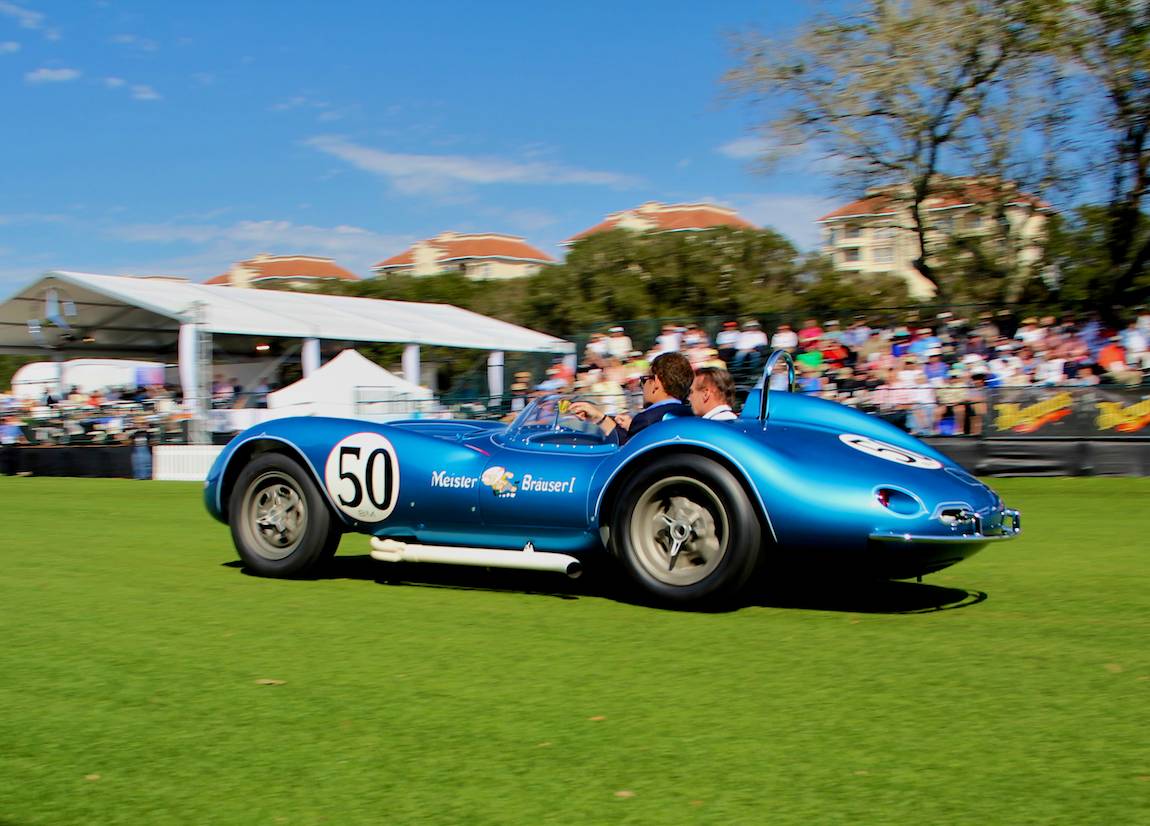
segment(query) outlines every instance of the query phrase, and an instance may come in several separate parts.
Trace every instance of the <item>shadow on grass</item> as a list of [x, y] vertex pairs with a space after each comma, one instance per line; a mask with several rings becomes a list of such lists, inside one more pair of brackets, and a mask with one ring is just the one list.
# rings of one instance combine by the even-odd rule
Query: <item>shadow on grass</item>
[[[655, 608], [668, 608], [634, 586], [612, 559], [585, 561], [584, 575], [574, 580], [558, 574], [508, 569], [429, 564], [379, 562], [365, 555], [337, 555], [320, 569], [301, 579], [314, 580], [338, 579], [367, 581], [391, 587], [409, 587], [508, 592], [570, 600], [590, 597]], [[989, 598], [984, 592], [912, 582], [858, 579], [827, 580], [789, 572], [766, 577], [766, 582], [754, 582], [740, 598], [721, 606], [696, 609], [711, 612], [725, 612], [751, 607], [881, 614], [927, 613], [969, 607]], [[254, 576], [238, 560], [222, 564]]]

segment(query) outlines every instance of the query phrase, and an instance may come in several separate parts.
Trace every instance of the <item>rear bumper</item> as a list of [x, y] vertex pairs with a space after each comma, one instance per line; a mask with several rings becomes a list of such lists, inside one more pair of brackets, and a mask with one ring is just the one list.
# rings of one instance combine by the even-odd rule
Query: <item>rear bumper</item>
[[1013, 539], [1021, 533], [1021, 516], [1017, 510], [1004, 509], [989, 520], [990, 524], [972, 514], [950, 526], [953, 533], [920, 534], [880, 531], [870, 534], [867, 555], [867, 567], [880, 576], [892, 579], [902, 579], [920, 576], [941, 570], [970, 557], [989, 544]]

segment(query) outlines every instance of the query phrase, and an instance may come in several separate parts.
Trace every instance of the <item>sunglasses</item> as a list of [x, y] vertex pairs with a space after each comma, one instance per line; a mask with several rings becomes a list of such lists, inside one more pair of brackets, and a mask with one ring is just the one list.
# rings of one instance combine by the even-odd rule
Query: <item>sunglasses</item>
[[651, 374], [646, 374], [639, 377], [639, 383], [641, 387], [645, 385], [649, 381], [654, 380], [655, 376]]

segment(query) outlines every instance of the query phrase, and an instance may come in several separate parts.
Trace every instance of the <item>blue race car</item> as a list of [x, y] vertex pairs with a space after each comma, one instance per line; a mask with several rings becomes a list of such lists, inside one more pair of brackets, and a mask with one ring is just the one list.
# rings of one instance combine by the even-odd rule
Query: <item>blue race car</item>
[[[767, 556], [812, 562], [891, 579], [913, 578], [948, 567], [991, 543], [1019, 535], [1021, 518], [990, 489], [944, 455], [884, 421], [833, 402], [776, 390], [764, 383], [750, 394], [739, 420], [723, 422], [687, 417], [656, 422], [622, 445], [569, 413], [569, 398], [549, 397], [531, 402], [510, 425], [477, 421], [414, 420], [382, 424], [336, 418], [286, 418], [259, 424], [233, 438], [209, 471], [204, 498], [211, 515], [228, 524], [241, 559], [256, 574], [278, 577], [299, 576], [334, 553], [344, 532], [368, 534], [373, 557], [382, 561], [428, 562], [555, 571], [578, 576], [585, 555], [611, 553], [642, 588], [663, 601], [684, 604], [725, 599], [740, 590]], [[776, 353], [763, 376], [780, 360], [788, 363], [787, 389], [793, 389], [794, 372], [788, 355]]]

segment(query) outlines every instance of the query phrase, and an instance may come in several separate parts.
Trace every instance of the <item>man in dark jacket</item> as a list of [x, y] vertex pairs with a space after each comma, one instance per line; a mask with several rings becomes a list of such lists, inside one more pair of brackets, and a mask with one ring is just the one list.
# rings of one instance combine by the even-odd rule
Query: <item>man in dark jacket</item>
[[685, 401], [690, 393], [694, 372], [688, 359], [679, 352], [659, 354], [651, 363], [651, 373], [640, 378], [645, 408], [633, 417], [625, 413], [610, 417], [602, 410], [589, 402], [575, 402], [571, 407], [571, 412], [580, 418], [595, 423], [608, 435], [615, 433], [621, 445], [645, 428], [664, 418], [693, 415], [691, 408]]

